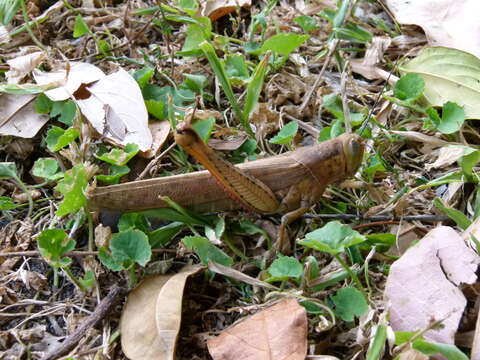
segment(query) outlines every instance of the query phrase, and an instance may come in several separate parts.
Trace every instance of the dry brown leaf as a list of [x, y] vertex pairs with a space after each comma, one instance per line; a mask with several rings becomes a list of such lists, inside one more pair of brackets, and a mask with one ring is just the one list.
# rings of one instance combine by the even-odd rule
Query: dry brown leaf
[[265, 103], [258, 103], [253, 111], [250, 116], [249, 121], [255, 125], [256, 129], [256, 135], [257, 139], [263, 139], [267, 135], [271, 134], [279, 130], [280, 118], [280, 114], [276, 111], [271, 108], [269, 104]]
[[201, 9], [201, 16], [205, 16], [209, 17], [211, 21], [214, 21], [241, 8], [251, 6], [251, 0], [204, 0], [200, 1]]
[[433, 321], [442, 321], [442, 327], [429, 330], [425, 333], [425, 338], [432, 341], [449, 344], [453, 344], [459, 322], [467, 302], [459, 286], [475, 282], [477, 277], [475, 273], [480, 260], [477, 254], [467, 246], [461, 236], [450, 227], [442, 226], [431, 230], [419, 243], [407, 250], [405, 254], [391, 266], [386, 285], [385, 293], [389, 301], [390, 321], [392, 328], [396, 331], [413, 331], [422, 330], [430, 327]]
[[34, 108], [35, 95], [24, 95], [2, 94], [0, 96], [0, 107], [1, 111], [0, 120], [0, 135], [8, 135], [26, 138], [30, 138], [36, 135], [39, 130], [48, 122], [49, 118], [47, 115], [37, 113]]
[[46, 55], [46, 53], [40, 51], [24, 55], [7, 61], [10, 68], [5, 74], [7, 79], [8, 83], [13, 84], [18, 84], [21, 80], [38, 66], [42, 62]]
[[152, 142], [151, 149], [141, 154], [144, 158], [152, 158], [157, 155], [170, 134], [170, 123], [167, 121], [158, 121], [156, 122], [152, 122], [147, 125], [152, 135]]
[[394, 15], [397, 21], [402, 24], [414, 24], [420, 26], [424, 31], [431, 46], [443, 46], [463, 50], [480, 57], [480, 24], [477, 17], [480, 12], [480, 2], [477, 0], [464, 0], [460, 1], [442, 0], [425, 0], [421, 1], [401, 0], [387, 0], [386, 3]]
[[465, 147], [461, 146], [449, 145], [450, 146], [445, 146], [439, 149], [437, 158], [434, 163], [429, 164], [425, 164], [426, 171], [436, 168], [440, 168], [445, 167], [454, 163], [459, 159], [464, 156], [465, 152]]
[[222, 332], [218, 337], [207, 340], [208, 349], [214, 360], [273, 360], [304, 360], [307, 353], [307, 336], [308, 326], [305, 308], [299, 305], [295, 299], [288, 298], [248, 318], [229, 329]]
[[379, 36], [373, 38], [371, 42], [368, 46], [365, 55], [363, 59], [355, 59], [349, 60], [353, 71], [360, 74], [366, 78], [371, 80], [374, 79], [383, 79], [385, 80], [389, 78], [393, 80], [389, 72], [388, 72], [376, 66], [382, 62], [384, 53], [390, 45], [391, 41], [391, 37]]
[[416, 350], [412, 349], [408, 349], [404, 351], [403, 351], [398, 355], [398, 359], [401, 360], [428, 360], [429, 358], [428, 356]]
[[406, 137], [407, 139], [429, 144], [436, 147], [451, 145], [453, 143], [445, 141], [433, 136], [426, 135], [422, 133], [413, 131], [397, 131], [393, 130], [392, 133], [402, 136]]
[[209, 139], [208, 144], [211, 148], [216, 149], [214, 150], [231, 151], [236, 150], [242, 146], [244, 142], [248, 139], [248, 136], [244, 135], [233, 138], [225, 140], [219, 139], [212, 139], [214, 138]]
[[154, 360], [161, 360], [174, 359], [176, 340], [180, 326], [181, 318], [181, 310], [184, 286], [188, 277], [203, 268], [199, 266], [186, 266], [178, 274], [162, 275], [155, 275], [145, 279], [129, 294], [122, 313], [120, 326], [122, 335], [121, 342], [124, 353], [129, 359]]

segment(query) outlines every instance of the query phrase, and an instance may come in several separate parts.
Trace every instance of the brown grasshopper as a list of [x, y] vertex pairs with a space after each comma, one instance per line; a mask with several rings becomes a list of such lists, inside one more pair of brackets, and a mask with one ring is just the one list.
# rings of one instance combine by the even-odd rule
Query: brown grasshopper
[[176, 128], [175, 137], [176, 143], [201, 163], [207, 170], [192, 173], [132, 182], [96, 188], [89, 195], [90, 208], [121, 212], [138, 211], [169, 206], [159, 198], [167, 196], [184, 207], [201, 213], [220, 211], [225, 211], [243, 208], [261, 213], [283, 213], [278, 239], [275, 247], [284, 252], [289, 250], [290, 242], [285, 239], [286, 226], [308, 211], [319, 199], [328, 185], [345, 179], [356, 172], [363, 158], [364, 146], [362, 139], [354, 134], [344, 134], [335, 139], [270, 158], [249, 162], [235, 166], [223, 159], [204, 143], [188, 123], [182, 123]]

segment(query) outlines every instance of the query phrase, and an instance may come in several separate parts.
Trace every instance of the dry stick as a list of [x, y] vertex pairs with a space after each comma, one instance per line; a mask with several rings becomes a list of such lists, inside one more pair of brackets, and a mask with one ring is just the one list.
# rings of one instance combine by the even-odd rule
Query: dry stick
[[[29, 251], [3, 252], [0, 252], [0, 258], [3, 257], [30, 256], [39, 256], [41, 255], [39, 250], [31, 250]], [[98, 255], [98, 251], [69, 251], [62, 255], [67, 256], [92, 256]], [[175, 253], [178, 251], [174, 249], [152, 249], [152, 253]]]
[[331, 45], [328, 53], [324, 63], [313, 85], [309, 90], [305, 96], [303, 101], [299, 108], [299, 114], [303, 114], [304, 111], [309, 102], [312, 95], [316, 89], [320, 84], [323, 78], [324, 72], [325, 74], [326, 69], [330, 63], [333, 53], [335, 52], [339, 42], [337, 39], [334, 39]]
[[56, 359], [66, 354], [73, 349], [89, 329], [97, 325], [109, 312], [114, 305], [123, 297], [125, 290], [116, 284], [111, 287], [107, 296], [96, 306], [95, 311], [84, 320], [81, 325], [58, 346], [54, 348], [45, 355], [41, 360], [51, 360]]
[[137, 178], [136, 181], [143, 179], [148, 173], [154, 165], [166, 155], [176, 144], [174, 141], [165, 151], [164, 151], [159, 155], [152, 160], [145, 168], [142, 172]]

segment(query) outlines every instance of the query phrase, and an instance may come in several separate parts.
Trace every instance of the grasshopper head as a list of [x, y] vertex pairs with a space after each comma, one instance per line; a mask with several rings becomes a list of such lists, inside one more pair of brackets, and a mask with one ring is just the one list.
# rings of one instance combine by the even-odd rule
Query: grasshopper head
[[348, 175], [353, 175], [357, 170], [361, 164], [365, 147], [363, 138], [355, 134], [343, 134], [342, 137], [344, 152], [346, 160], [346, 168]]

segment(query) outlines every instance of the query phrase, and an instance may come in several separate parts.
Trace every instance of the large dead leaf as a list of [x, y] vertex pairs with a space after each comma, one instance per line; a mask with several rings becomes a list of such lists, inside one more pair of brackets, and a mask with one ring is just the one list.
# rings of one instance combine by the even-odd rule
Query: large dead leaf
[[308, 323], [305, 309], [297, 303], [296, 299], [288, 298], [248, 318], [229, 329], [222, 332], [218, 337], [209, 339], [207, 343], [209, 351], [214, 360], [304, 360], [307, 352], [307, 339]]
[[243, 7], [251, 7], [251, 0], [200, 0], [201, 9], [201, 15], [209, 17], [213, 21], [214, 21]]
[[477, 17], [480, 12], [480, 2], [477, 0], [463, 0], [459, 1], [443, 0], [424, 0], [420, 1], [402, 0], [387, 0], [386, 3], [394, 15], [397, 21], [402, 24], [414, 24], [420, 26], [424, 30], [430, 44], [434, 46], [442, 46], [454, 48], [466, 51], [480, 57], [480, 24]]
[[442, 328], [428, 330], [425, 334], [425, 338], [441, 343], [452, 344], [463, 312], [467, 302], [458, 285], [475, 283], [477, 277], [475, 272], [480, 261], [478, 255], [466, 245], [461, 236], [450, 227], [441, 226], [432, 230], [417, 244], [411, 248], [398, 260], [391, 267], [386, 286], [385, 293], [389, 301], [389, 306], [391, 325], [395, 331], [411, 331], [422, 330], [430, 327], [433, 321], [442, 320]]
[[129, 294], [123, 310], [121, 320], [122, 348], [128, 359], [154, 360], [174, 359], [176, 342], [181, 320], [181, 308], [185, 283], [189, 276], [201, 270], [201, 266], [187, 266], [180, 272], [173, 275], [156, 275], [145, 279]]
[[136, 81], [124, 69], [120, 69], [116, 72], [108, 75], [91, 85], [83, 88], [81, 96], [75, 96], [75, 100], [79, 107], [82, 113], [89, 121], [98, 133], [117, 144], [124, 145], [131, 143], [136, 143], [141, 151], [146, 151], [150, 149], [152, 144], [152, 136], [148, 126], [148, 113], [139, 87]]
[[0, 135], [8, 135], [26, 138], [30, 138], [36, 135], [37, 133], [49, 119], [49, 117], [43, 114], [38, 114], [34, 108], [35, 95], [23, 95], [1, 94], [0, 97]]

